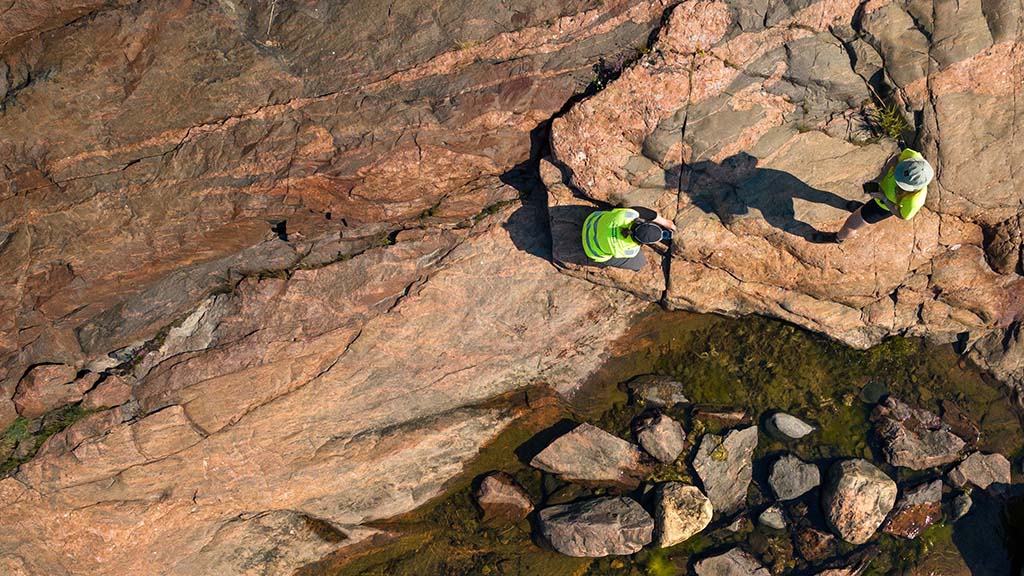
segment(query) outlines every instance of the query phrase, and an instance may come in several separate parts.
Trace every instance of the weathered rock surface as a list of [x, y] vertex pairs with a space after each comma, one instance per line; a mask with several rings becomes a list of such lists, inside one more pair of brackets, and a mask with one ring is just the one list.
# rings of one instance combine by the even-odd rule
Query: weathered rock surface
[[685, 394], [685, 384], [666, 376], [649, 374], [635, 377], [627, 383], [630, 390], [634, 397], [641, 400], [648, 406], [663, 408], [670, 408], [680, 404], [690, 403]]
[[951, 504], [951, 512], [950, 519], [952, 522], [956, 522], [968, 514], [973, 506], [973, 501], [970, 495], [965, 492], [960, 492], [953, 500]]
[[28, 418], [36, 418], [57, 407], [80, 400], [82, 396], [96, 381], [85, 378], [76, 380], [77, 372], [74, 367], [61, 364], [47, 364], [34, 367], [21, 378], [13, 398], [14, 405], [21, 416]]
[[656, 495], [655, 522], [655, 533], [654, 542], [657, 547], [669, 547], [685, 541], [708, 526], [713, 516], [713, 506], [710, 500], [696, 487], [677, 482], [668, 482], [658, 486]]
[[883, 472], [865, 460], [854, 459], [838, 462], [830, 468], [827, 481], [823, 493], [823, 502], [826, 519], [833, 530], [846, 541], [855, 544], [861, 544], [870, 539], [894, 505], [897, 493], [897, 487], [894, 481]]
[[908, 539], [914, 539], [922, 532], [941, 518], [942, 480], [935, 480], [910, 489], [901, 494], [888, 518], [882, 528], [885, 533]]
[[836, 550], [836, 539], [832, 534], [810, 527], [803, 527], [794, 535], [794, 544], [799, 554], [805, 559], [812, 562], [823, 560], [833, 556]]
[[681, 424], [668, 416], [660, 414], [642, 421], [637, 432], [637, 439], [643, 449], [663, 463], [673, 463], [679, 456], [685, 447], [686, 435]]
[[949, 463], [958, 459], [966, 444], [963, 439], [955, 435], [945, 423], [935, 414], [925, 410], [912, 407], [896, 398], [889, 396], [877, 405], [872, 414], [876, 432], [882, 441], [884, 454], [891, 465], [920, 470]]
[[485, 520], [496, 519], [502, 519], [510, 521], [517, 521], [526, 517], [533, 509], [533, 504], [529, 496], [522, 487], [518, 485], [512, 477], [502, 472], [492, 472], [483, 478], [476, 493], [476, 501], [483, 512]]
[[610, 497], [594, 499], [565, 505], [548, 507], [539, 512], [540, 531], [557, 552], [576, 557], [602, 557], [610, 555], [628, 555], [638, 551], [651, 542], [654, 526], [652, 518], [636, 501], [625, 497]]
[[781, 435], [786, 438], [795, 439], [803, 438], [815, 430], [815, 428], [796, 417], [786, 413], [778, 412], [769, 417], [768, 422], [771, 431]]
[[641, 461], [642, 453], [635, 445], [588, 423], [583, 423], [564, 435], [556, 439], [530, 461], [530, 465], [534, 467], [557, 475], [565, 480], [630, 484], [638, 483], [636, 477], [643, 467]]
[[948, 473], [948, 477], [952, 484], [961, 488], [969, 484], [985, 489], [994, 484], [1009, 484], [1011, 480], [1011, 464], [1003, 455], [995, 453], [991, 454], [983, 454], [979, 452], [974, 452]]
[[773, 463], [769, 476], [769, 483], [778, 500], [791, 500], [799, 497], [821, 484], [819, 467], [814, 464], [804, 462], [794, 455], [788, 454], [783, 456]]
[[94, 409], [102, 407], [111, 407], [118, 406], [128, 401], [131, 397], [132, 389], [131, 385], [121, 378], [114, 375], [107, 375], [95, 387], [85, 395], [82, 401], [82, 407], [86, 409]]
[[[866, 347], [891, 334], [925, 335], [936, 341], [952, 342], [965, 333], [976, 357], [1012, 383], [1024, 382], [1019, 353], [1008, 355], [1001, 349], [1018, 333], [1024, 307], [1024, 279], [1018, 271], [1023, 240], [1019, 233], [1024, 153], [1019, 146], [996, 146], [1020, 137], [1021, 103], [1012, 97], [1023, 79], [1018, 6], [1013, 2], [972, 2], [961, 9], [921, 7], [914, 3], [858, 2], [751, 3], [726, 0], [692, 0], [675, 7], [651, 50], [604, 90], [578, 104], [552, 124], [553, 161], [564, 170], [578, 207], [595, 201], [652, 206], [676, 221], [677, 229], [666, 264], [667, 285], [659, 275], [603, 276], [598, 281], [661, 300], [670, 307], [728, 314], [762, 313], [823, 332], [854, 346]], [[819, 241], [816, 232], [835, 232], [847, 216], [847, 201], [865, 199], [860, 184], [875, 177], [897, 146], [863, 118], [864, 103], [874, 99], [865, 79], [895, 87], [897, 107], [918, 129], [917, 147], [937, 169], [925, 210], [910, 222], [888, 219], [839, 247]], [[552, 229], [556, 253], [579, 235]], [[551, 198], [552, 209], [567, 205], [564, 193]], [[902, 247], [878, 258], [877, 246]]]
[[727, 513], [734, 511], [744, 504], [748, 488], [752, 478], [752, 456], [758, 440], [757, 428], [752, 426], [742, 429], [733, 430], [722, 436], [707, 434], [703, 437], [694, 458], [693, 466], [701, 480], [706, 494], [711, 501], [716, 511]]
[[723, 554], [698, 561], [694, 566], [694, 572], [699, 576], [769, 576], [770, 572], [766, 569], [749, 553], [739, 548], [734, 548]]

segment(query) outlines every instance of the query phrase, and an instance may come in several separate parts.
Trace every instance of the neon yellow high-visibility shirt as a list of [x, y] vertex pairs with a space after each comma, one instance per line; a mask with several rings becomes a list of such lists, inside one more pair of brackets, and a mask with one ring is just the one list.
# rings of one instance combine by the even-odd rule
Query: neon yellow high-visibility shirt
[[[895, 165], [889, 170], [878, 185], [888, 200], [898, 207], [899, 211], [896, 215], [903, 219], [908, 220], [915, 216], [925, 203], [927, 194], [927, 185], [914, 192], [907, 192], [897, 187], [895, 179]], [[920, 153], [908, 148], [903, 150], [899, 157], [899, 162], [911, 158], [924, 158]], [[876, 199], [876, 203], [884, 209], [890, 211], [887, 205], [880, 200]], [[902, 199], [898, 196], [902, 194]]]

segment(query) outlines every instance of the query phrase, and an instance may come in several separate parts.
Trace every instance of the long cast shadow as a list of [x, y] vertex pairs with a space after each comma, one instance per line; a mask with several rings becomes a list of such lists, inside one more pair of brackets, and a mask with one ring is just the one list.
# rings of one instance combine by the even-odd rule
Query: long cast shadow
[[822, 232], [809, 223], [798, 220], [795, 215], [794, 200], [798, 198], [812, 203], [823, 204], [843, 210], [854, 208], [848, 200], [831, 192], [815, 189], [791, 174], [783, 171], [757, 167], [758, 159], [748, 153], [742, 152], [727, 158], [720, 163], [701, 161], [683, 167], [681, 191], [690, 197], [692, 203], [707, 213], [717, 215], [726, 225], [755, 210], [774, 227], [812, 242], [821, 241], [817, 234]]

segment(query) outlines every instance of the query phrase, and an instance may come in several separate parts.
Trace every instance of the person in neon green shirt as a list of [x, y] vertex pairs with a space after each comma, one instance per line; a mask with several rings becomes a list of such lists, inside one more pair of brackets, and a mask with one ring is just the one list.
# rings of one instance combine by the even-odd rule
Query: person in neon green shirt
[[676, 227], [672, 222], [658, 215], [655, 211], [640, 207], [595, 211], [588, 216], [584, 222], [582, 232], [582, 243], [584, 251], [589, 260], [603, 267], [615, 267], [638, 271], [647, 263], [640, 246], [669, 240]]
[[934, 170], [920, 153], [908, 148], [903, 150], [899, 156], [894, 156], [884, 167], [882, 180], [865, 183], [864, 189], [874, 200], [859, 207], [846, 221], [843, 226], [836, 234], [836, 242], [841, 243], [857, 234], [861, 229], [895, 215], [904, 220], [909, 220], [914, 217], [925, 203], [927, 195], [927, 186], [934, 177]]

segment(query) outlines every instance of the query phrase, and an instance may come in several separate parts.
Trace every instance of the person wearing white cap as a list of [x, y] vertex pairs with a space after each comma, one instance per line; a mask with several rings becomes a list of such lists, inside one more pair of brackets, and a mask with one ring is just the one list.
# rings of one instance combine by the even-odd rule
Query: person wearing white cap
[[864, 189], [874, 200], [859, 207], [846, 221], [843, 226], [836, 234], [836, 242], [840, 243], [856, 235], [860, 229], [876, 223], [894, 215], [905, 220], [913, 218], [925, 203], [928, 185], [934, 177], [934, 170], [920, 153], [908, 148], [903, 150], [899, 156], [888, 161], [882, 180], [865, 183]]

